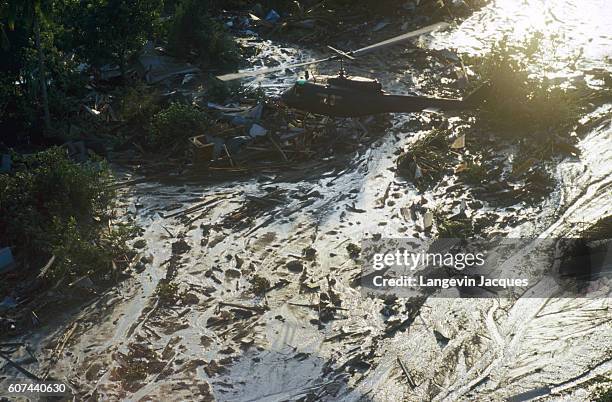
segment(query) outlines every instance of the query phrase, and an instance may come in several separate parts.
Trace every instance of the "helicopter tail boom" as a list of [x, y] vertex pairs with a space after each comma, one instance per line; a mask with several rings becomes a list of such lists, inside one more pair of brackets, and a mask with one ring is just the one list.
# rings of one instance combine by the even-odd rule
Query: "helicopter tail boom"
[[466, 105], [466, 107], [474, 107], [478, 106], [482, 103], [489, 97], [491, 90], [491, 85], [489, 82], [485, 82], [482, 84], [466, 96], [464, 97], [463, 101]]

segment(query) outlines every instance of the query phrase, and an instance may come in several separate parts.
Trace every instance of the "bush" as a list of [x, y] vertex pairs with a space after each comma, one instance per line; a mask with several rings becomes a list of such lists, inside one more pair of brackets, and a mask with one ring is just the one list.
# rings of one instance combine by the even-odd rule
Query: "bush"
[[14, 155], [15, 171], [10, 174], [0, 174], [0, 244], [11, 246], [18, 256], [31, 266], [38, 266], [52, 255], [57, 257], [49, 276], [75, 278], [83, 274], [110, 266], [112, 258], [124, 251], [129, 230], [125, 228], [109, 231], [106, 224], [108, 211], [112, 207], [115, 193], [107, 187], [111, 173], [104, 163], [77, 164], [70, 160], [63, 148], [53, 148], [28, 156]]
[[169, 47], [177, 56], [190, 59], [195, 58], [201, 65], [216, 65], [224, 67], [234, 67], [240, 59], [240, 52], [237, 44], [222, 23], [212, 18], [210, 13], [215, 7], [214, 1], [204, 0], [183, 0], [177, 7], [172, 23], [169, 29]]
[[161, 110], [161, 96], [157, 90], [139, 82], [135, 86], [126, 87], [124, 91], [120, 94], [119, 109], [120, 116], [122, 120], [127, 122], [130, 126], [137, 127], [146, 127], [150, 122], [152, 117]]
[[153, 116], [150, 127], [150, 131], [148, 140], [149, 144], [152, 148], [159, 149], [163, 147], [168, 147], [178, 142], [181, 142], [192, 136], [203, 134], [208, 125], [208, 118], [206, 114], [194, 106], [180, 103], [172, 103], [169, 107], [159, 112]]
[[7, 74], [0, 77], [0, 141], [9, 144], [15, 144], [17, 141], [17, 134], [30, 129], [34, 126], [38, 116], [38, 112], [36, 108], [36, 103], [31, 97], [24, 85], [19, 84], [15, 84], [19, 77], [16, 75], [11, 75]]
[[530, 41], [517, 45], [509, 45], [506, 39], [501, 40], [484, 58], [470, 58], [468, 62], [483, 81], [488, 81], [492, 88], [491, 96], [481, 108], [481, 120], [491, 127], [502, 132], [522, 132], [528, 135], [536, 131], [549, 131], [553, 129], [564, 129], [577, 123], [582, 109], [587, 103], [588, 97], [585, 97], [585, 88], [565, 89], [554, 85], [551, 81], [535, 77], [530, 69], [538, 65], [535, 59], [539, 38], [535, 35]]

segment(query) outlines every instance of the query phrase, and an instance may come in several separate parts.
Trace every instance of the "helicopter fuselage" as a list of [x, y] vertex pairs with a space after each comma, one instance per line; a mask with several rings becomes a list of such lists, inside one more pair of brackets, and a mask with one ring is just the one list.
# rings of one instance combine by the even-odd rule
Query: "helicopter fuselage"
[[282, 100], [288, 106], [313, 113], [326, 115], [334, 117], [354, 117], [386, 113], [405, 113], [416, 112], [431, 108], [439, 110], [462, 109], [468, 106], [467, 102], [457, 99], [449, 99], [432, 97], [405, 95], [391, 95], [384, 92], [378, 81], [360, 77], [348, 77], [340, 75], [336, 77], [318, 77], [312, 80], [298, 80], [295, 85], [282, 94]]

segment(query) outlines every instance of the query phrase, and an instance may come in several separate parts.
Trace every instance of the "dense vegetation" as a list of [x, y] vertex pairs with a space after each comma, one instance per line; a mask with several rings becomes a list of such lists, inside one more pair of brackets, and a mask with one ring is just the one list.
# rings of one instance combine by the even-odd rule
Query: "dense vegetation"
[[169, 107], [159, 112], [152, 117], [149, 132], [148, 142], [154, 148], [159, 149], [170, 144], [176, 143], [198, 134], [203, 134], [208, 125], [208, 118], [204, 113], [194, 106], [180, 103], [172, 103]]
[[[239, 49], [223, 24], [213, 17], [222, 5], [220, 1], [164, 0], [2, 0], [0, 4], [0, 70], [2, 74], [0, 81], [0, 146], [23, 146], [29, 144], [61, 143], [68, 138], [69, 121], [77, 114], [80, 101], [87, 92], [86, 84], [91, 76], [98, 77], [101, 71], [115, 66], [120, 70], [127, 94], [131, 91], [126, 72], [148, 39], [164, 47], [171, 54], [204, 67], [233, 67], [239, 58]], [[116, 97], [121, 104], [123, 93]]]
[[[137, 142], [148, 149], [163, 149], [179, 127], [184, 135], [200, 133], [206, 122], [203, 113], [187, 103], [163, 102], [157, 89], [129, 76], [146, 41], [151, 41], [182, 61], [190, 61], [201, 67], [233, 66], [238, 60], [239, 49], [223, 24], [215, 18], [223, 1], [159, 0], [0, 0], [0, 154], [10, 154], [12, 165], [8, 172], [0, 172], [0, 247], [10, 247], [17, 260], [20, 275], [35, 275], [54, 256], [54, 261], [44, 275], [49, 280], [66, 284], [82, 276], [104, 281], [115, 276], [133, 258], [127, 245], [135, 230], [131, 225], [113, 220], [111, 215], [116, 197], [109, 168], [105, 162], [91, 150], [103, 156], [106, 148]], [[92, 113], [82, 113], [91, 96], [106, 99], [118, 120], [114, 125], [96, 118]], [[69, 154], [65, 142], [83, 140], [87, 148], [85, 159]], [[102, 78], [101, 72], [111, 68], [120, 72], [112, 82]], [[1, 296], [9, 289], [0, 289]]]
[[72, 280], [81, 275], [95, 273], [104, 268], [105, 275], [112, 266], [113, 260], [127, 253], [125, 242], [131, 233], [127, 226], [109, 227], [110, 212], [114, 204], [115, 192], [109, 187], [111, 176], [105, 162], [95, 160], [82, 165], [71, 161], [63, 148], [52, 148], [32, 155], [14, 155], [14, 168], [12, 174], [0, 174], [0, 244], [12, 247], [25, 266], [42, 267], [53, 254], [57, 258], [47, 273], [48, 278]]
[[534, 69], [538, 69], [537, 52], [540, 35], [535, 35], [523, 43], [510, 45], [505, 38], [496, 44], [484, 57], [468, 57], [466, 61], [478, 75], [478, 82], [488, 81], [491, 85], [489, 100], [481, 109], [480, 118], [499, 131], [520, 131], [527, 134], [544, 130], [564, 129], [576, 124], [584, 108], [592, 100], [588, 97], [595, 92], [585, 87], [563, 88], [553, 81], [541, 77]]
[[195, 0], [185, 0], [177, 6], [174, 17], [174, 21], [169, 30], [168, 40], [169, 46], [179, 57], [193, 59], [202, 65], [212, 65], [231, 66], [236, 64], [239, 58], [238, 48], [232, 37], [226, 34], [222, 23], [216, 20], [211, 16], [212, 6], [206, 2]]

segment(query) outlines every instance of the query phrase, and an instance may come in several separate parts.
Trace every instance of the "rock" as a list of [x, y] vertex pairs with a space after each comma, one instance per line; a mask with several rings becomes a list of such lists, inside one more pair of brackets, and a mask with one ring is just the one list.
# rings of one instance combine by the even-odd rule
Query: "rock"
[[195, 305], [199, 304], [200, 301], [196, 294], [190, 292], [185, 294], [182, 297], [182, 303], [185, 305]]
[[139, 273], [143, 272], [146, 268], [146, 264], [141, 261], [134, 266], [134, 270], [138, 273]]
[[316, 249], [315, 249], [311, 247], [308, 247], [302, 250], [302, 255], [306, 260], [310, 261], [314, 261], [316, 258], [316, 253], [317, 253]]
[[142, 249], [146, 247], [147, 243], [145, 239], [139, 239], [134, 242], [133, 247], [137, 249]]
[[143, 256], [140, 258], [140, 262], [141, 262], [144, 264], [150, 264], [153, 262], [154, 258], [152, 254], [147, 255], [149, 256]]
[[241, 272], [239, 270], [231, 268], [227, 268], [229, 269], [225, 270], [225, 276], [229, 278], [238, 278], [241, 276]]
[[346, 249], [350, 257], [354, 259], [358, 257], [361, 252], [361, 248], [357, 245], [353, 243], [349, 243], [346, 247]]
[[254, 275], [250, 282], [251, 282], [252, 286], [252, 290], [255, 295], [259, 296], [263, 295], [269, 290], [271, 285], [269, 280], [263, 277], [258, 275]]
[[176, 242], [172, 244], [172, 253], [175, 254], [183, 254], [191, 250], [191, 246], [183, 239], [181, 239]]
[[295, 260], [288, 262], [286, 265], [286, 267], [289, 271], [298, 273], [303, 271], [303, 264], [301, 261], [297, 260]]
[[450, 338], [447, 337], [443, 335], [443, 334], [436, 330], [433, 331], [433, 332], [437, 342], [440, 347], [440, 348], [444, 348], [447, 344], [448, 345]]

